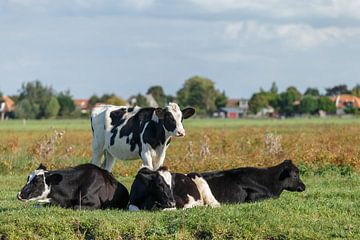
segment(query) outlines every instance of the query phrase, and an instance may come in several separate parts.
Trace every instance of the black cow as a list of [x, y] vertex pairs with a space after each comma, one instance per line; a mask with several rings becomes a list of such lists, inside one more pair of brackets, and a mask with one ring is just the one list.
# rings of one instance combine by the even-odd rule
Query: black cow
[[191, 117], [196, 111], [192, 108], [185, 108], [182, 111], [176, 103], [170, 103], [164, 108], [147, 108], [105, 105], [99, 106], [92, 110], [91, 119], [91, 125], [93, 133], [92, 146], [93, 154], [92, 163], [100, 167], [102, 155], [106, 157], [102, 166], [109, 171], [111, 171], [116, 159], [126, 160], [142, 158], [143, 164], [155, 170], [162, 166], [165, 158], [166, 150], [170, 142], [172, 136], [179, 137], [185, 136], [185, 131], [182, 123], [183, 119]]
[[284, 190], [301, 192], [305, 190], [305, 184], [301, 181], [298, 168], [293, 164], [291, 160], [284, 160], [281, 164], [267, 168], [261, 168], [247, 167], [228, 170], [202, 173], [201, 175], [207, 182], [215, 198], [221, 203], [233, 203], [252, 202], [269, 198], [277, 198]]
[[129, 194], [127, 189], [113, 177], [111, 173], [92, 164], [83, 164], [70, 169], [61, 170], [47, 171], [43, 165], [40, 165], [38, 169], [32, 172], [29, 176], [26, 184], [18, 194], [17, 198], [22, 201], [34, 201], [58, 205], [65, 208], [84, 209], [126, 208], [129, 200]]
[[131, 187], [130, 195], [129, 210], [133, 211], [141, 209], [147, 210], [162, 209], [189, 208], [196, 206], [207, 205], [215, 207], [219, 205], [212, 195], [207, 184], [199, 175], [194, 173], [189, 176], [178, 173], [170, 173], [166, 167], [162, 167], [156, 171], [151, 170], [147, 167], [143, 167], [139, 171]]

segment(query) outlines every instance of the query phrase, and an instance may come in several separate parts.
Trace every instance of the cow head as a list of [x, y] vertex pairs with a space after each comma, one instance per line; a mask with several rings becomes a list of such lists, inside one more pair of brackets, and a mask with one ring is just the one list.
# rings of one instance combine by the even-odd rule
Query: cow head
[[175, 201], [173, 196], [172, 185], [172, 177], [170, 172], [166, 168], [162, 167], [156, 171], [152, 171], [146, 167], [142, 167], [139, 171], [136, 177], [135, 183], [133, 185], [130, 194], [135, 194], [139, 196], [132, 196], [137, 199], [138, 204], [142, 205], [146, 209], [150, 210], [160, 208], [160, 209], [173, 208], [175, 207]]
[[285, 160], [284, 162], [280, 164], [281, 166], [281, 170], [279, 178], [283, 188], [289, 191], [296, 191], [301, 192], [305, 190], [305, 184], [301, 181], [299, 173], [299, 169], [293, 164], [291, 160]]
[[175, 103], [168, 103], [170, 104], [163, 109], [161, 108], [156, 108], [155, 113], [160, 120], [163, 120], [164, 126], [165, 129], [172, 135], [177, 137], [181, 137], [185, 136], [185, 131], [182, 123], [183, 119], [186, 119], [190, 117], [195, 113], [195, 109], [193, 108], [186, 108], [182, 110], [180, 110], [179, 106]]
[[58, 174], [52, 174], [46, 171], [46, 167], [40, 164], [40, 166], [28, 176], [27, 182], [20, 192], [18, 193], [17, 198], [22, 201], [32, 201], [45, 202], [49, 202], [48, 196], [50, 192], [51, 185], [57, 184], [62, 180], [62, 176]]

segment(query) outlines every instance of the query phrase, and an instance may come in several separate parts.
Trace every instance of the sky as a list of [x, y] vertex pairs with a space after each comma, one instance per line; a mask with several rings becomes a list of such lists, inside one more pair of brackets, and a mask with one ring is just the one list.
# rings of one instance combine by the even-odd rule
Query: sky
[[183, 85], [186, 80], [195, 75], [205, 76], [215, 82], [215, 87], [231, 98], [248, 98], [261, 88], [269, 89], [272, 82], [276, 82], [281, 92], [289, 86], [295, 86], [302, 92], [308, 87], [317, 87], [322, 93], [327, 88], [339, 84], [346, 84], [351, 88], [360, 82], [360, 0], [166, 0], [0, 0], [0, 91], [7, 95], [18, 94], [22, 83], [38, 79], [47, 86], [51, 86], [57, 91], [69, 90], [75, 98], [86, 98], [94, 94], [114, 93], [125, 98], [138, 93], [145, 93], [150, 86], [161, 85], [166, 93], [174, 95]]

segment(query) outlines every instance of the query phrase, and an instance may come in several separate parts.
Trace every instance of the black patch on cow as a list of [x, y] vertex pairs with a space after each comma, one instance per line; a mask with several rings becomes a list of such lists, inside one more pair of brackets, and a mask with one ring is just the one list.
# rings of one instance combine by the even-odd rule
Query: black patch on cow
[[170, 137], [166, 143], [166, 147], [167, 146], [170, 144], [171, 140], [171, 139]]
[[121, 138], [125, 136], [129, 136], [132, 132], [132, 137], [129, 143], [130, 145], [130, 151], [134, 151], [136, 147], [136, 144], [139, 148], [139, 155], [140, 155], [142, 148], [140, 137], [140, 135], [142, 132], [145, 126], [145, 124], [151, 120], [154, 110], [154, 108], [142, 108], [133, 116], [132, 116], [120, 130], [119, 138], [120, 137]]
[[94, 134], [94, 130], [92, 122], [92, 120], [93, 122], [92, 117], [90, 117], [91, 124], [92, 134]]
[[183, 174], [177, 173], [172, 173], [172, 178], [174, 189], [173, 187], [173, 192], [176, 203], [176, 207], [179, 208], [183, 208], [185, 204], [189, 203], [188, 202], [188, 195], [192, 196], [193, 197], [195, 201], [200, 200], [201, 197], [196, 185], [191, 179], [189, 176]]
[[125, 108], [121, 108], [110, 113], [111, 123], [111, 124], [113, 127], [111, 130], [112, 135], [113, 134], [110, 139], [110, 144], [111, 146], [114, 144], [115, 138], [117, 134], [118, 130], [117, 128], [122, 124], [124, 123], [125, 119], [124, 117], [123, 119], [124, 114], [126, 113], [126, 109]]
[[163, 146], [165, 142], [165, 131], [162, 126], [161, 121], [157, 122], [150, 120], [144, 132], [143, 137], [143, 142], [146, 143], [150, 144], [153, 149], [156, 149], [156, 147], [162, 144]]
[[135, 108], [132, 107], [128, 108], [128, 112], [132, 112], [134, 109]]
[[164, 125], [167, 131], [173, 132], [176, 128], [176, 120], [174, 118], [172, 113], [168, 111], [166, 111], [164, 117]]

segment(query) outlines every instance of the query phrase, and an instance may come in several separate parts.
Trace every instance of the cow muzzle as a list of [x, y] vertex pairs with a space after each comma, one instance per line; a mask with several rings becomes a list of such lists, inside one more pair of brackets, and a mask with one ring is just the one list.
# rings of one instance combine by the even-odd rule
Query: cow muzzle
[[176, 137], [184, 137], [185, 135], [185, 131], [177, 131], [176, 133]]
[[305, 191], [305, 187], [306, 188], [304, 184], [302, 182], [297, 188], [296, 190], [299, 192], [301, 192]]
[[17, 198], [18, 200], [26, 202], [27, 200], [22, 198], [22, 195], [20, 191], [17, 195]]

